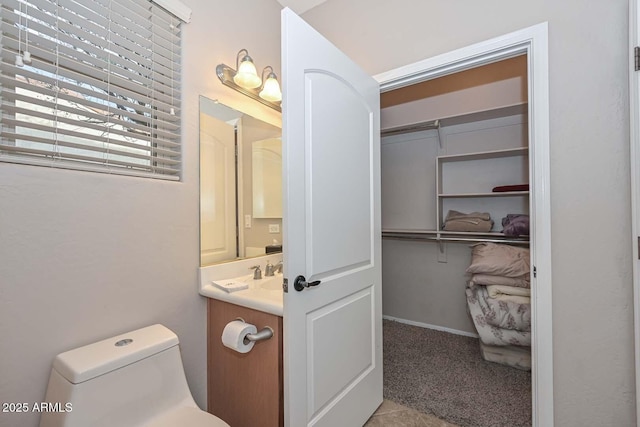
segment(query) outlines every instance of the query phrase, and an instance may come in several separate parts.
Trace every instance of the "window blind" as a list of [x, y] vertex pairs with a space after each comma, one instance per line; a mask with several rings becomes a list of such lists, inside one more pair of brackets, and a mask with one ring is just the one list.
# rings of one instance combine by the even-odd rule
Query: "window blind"
[[181, 166], [180, 125], [180, 20], [149, 0], [2, 0], [0, 10], [0, 161], [21, 163], [178, 180]]

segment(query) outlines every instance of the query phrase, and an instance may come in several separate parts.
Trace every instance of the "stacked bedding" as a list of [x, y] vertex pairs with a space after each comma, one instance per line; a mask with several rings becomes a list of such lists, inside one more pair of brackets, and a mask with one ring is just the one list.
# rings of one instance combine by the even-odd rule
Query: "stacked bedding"
[[472, 274], [466, 289], [467, 304], [475, 326], [480, 337], [483, 357], [488, 360], [509, 365], [522, 369], [530, 369], [530, 354], [528, 364], [525, 356], [530, 352], [531, 340], [530, 268], [529, 249], [494, 243], [480, 243], [472, 246], [472, 261], [466, 272]]
[[466, 232], [489, 232], [493, 227], [494, 223], [490, 216], [490, 214], [486, 212], [479, 212], [465, 213], [453, 210], [449, 210], [445, 218], [443, 226], [443, 230], [447, 231]]
[[490, 346], [480, 342], [480, 347], [482, 356], [485, 360], [514, 367], [523, 370], [531, 370], [531, 355], [529, 347], [515, 346]]
[[528, 236], [530, 233], [530, 222], [529, 215], [523, 214], [509, 214], [502, 219], [503, 232], [505, 236], [515, 237], [524, 236]]

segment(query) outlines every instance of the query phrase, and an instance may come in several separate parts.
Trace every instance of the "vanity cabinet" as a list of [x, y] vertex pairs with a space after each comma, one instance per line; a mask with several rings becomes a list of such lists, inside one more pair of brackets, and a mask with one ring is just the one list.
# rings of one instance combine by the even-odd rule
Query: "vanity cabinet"
[[[207, 340], [208, 354], [207, 384], [208, 390], [208, 411], [234, 427], [284, 427], [283, 390], [282, 317], [214, 299], [208, 298], [208, 336]], [[220, 339], [225, 325], [239, 317], [256, 326], [258, 331], [267, 326], [273, 328], [274, 334], [272, 338], [256, 343], [250, 352], [242, 354], [225, 347]]]

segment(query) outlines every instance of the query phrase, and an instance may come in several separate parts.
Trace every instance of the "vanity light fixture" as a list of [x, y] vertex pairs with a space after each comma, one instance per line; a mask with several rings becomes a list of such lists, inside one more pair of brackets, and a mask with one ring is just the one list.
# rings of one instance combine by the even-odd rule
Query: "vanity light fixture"
[[[273, 72], [273, 68], [270, 66], [268, 66], [263, 70], [262, 75], [264, 83], [262, 89], [259, 94], [261, 98], [271, 102], [280, 102], [282, 99], [282, 95], [279, 83], [278, 82], [276, 74]], [[269, 69], [269, 73], [265, 81], [264, 77], [265, 72]]]
[[[237, 72], [233, 78], [233, 80], [236, 84], [246, 89], [253, 89], [259, 87], [262, 83], [261, 78], [257, 75], [257, 71], [254, 63], [252, 59], [248, 54], [247, 49], [243, 49], [238, 52], [236, 63]], [[239, 58], [243, 55], [241, 59]]]
[[[236, 70], [224, 64], [219, 64], [216, 68], [216, 73], [221, 82], [225, 85], [232, 88], [237, 91], [244, 94], [257, 101], [278, 111], [281, 111], [280, 103], [282, 95], [276, 75], [271, 66], [265, 67], [262, 72], [262, 78], [257, 75], [256, 69], [254, 64], [246, 49], [241, 49], [238, 53], [236, 60]], [[264, 78], [266, 73], [266, 81]]]

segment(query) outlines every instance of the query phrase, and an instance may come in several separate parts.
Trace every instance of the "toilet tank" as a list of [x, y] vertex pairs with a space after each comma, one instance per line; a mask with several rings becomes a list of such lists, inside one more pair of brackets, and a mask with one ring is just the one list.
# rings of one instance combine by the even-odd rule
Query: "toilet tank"
[[40, 427], [93, 427], [110, 426], [131, 427], [143, 425], [152, 418], [177, 406], [188, 406], [197, 407], [189, 391], [184, 372], [176, 335], [166, 327], [157, 324], [59, 354], [54, 360], [45, 400], [51, 403], [50, 410], [42, 414]]

